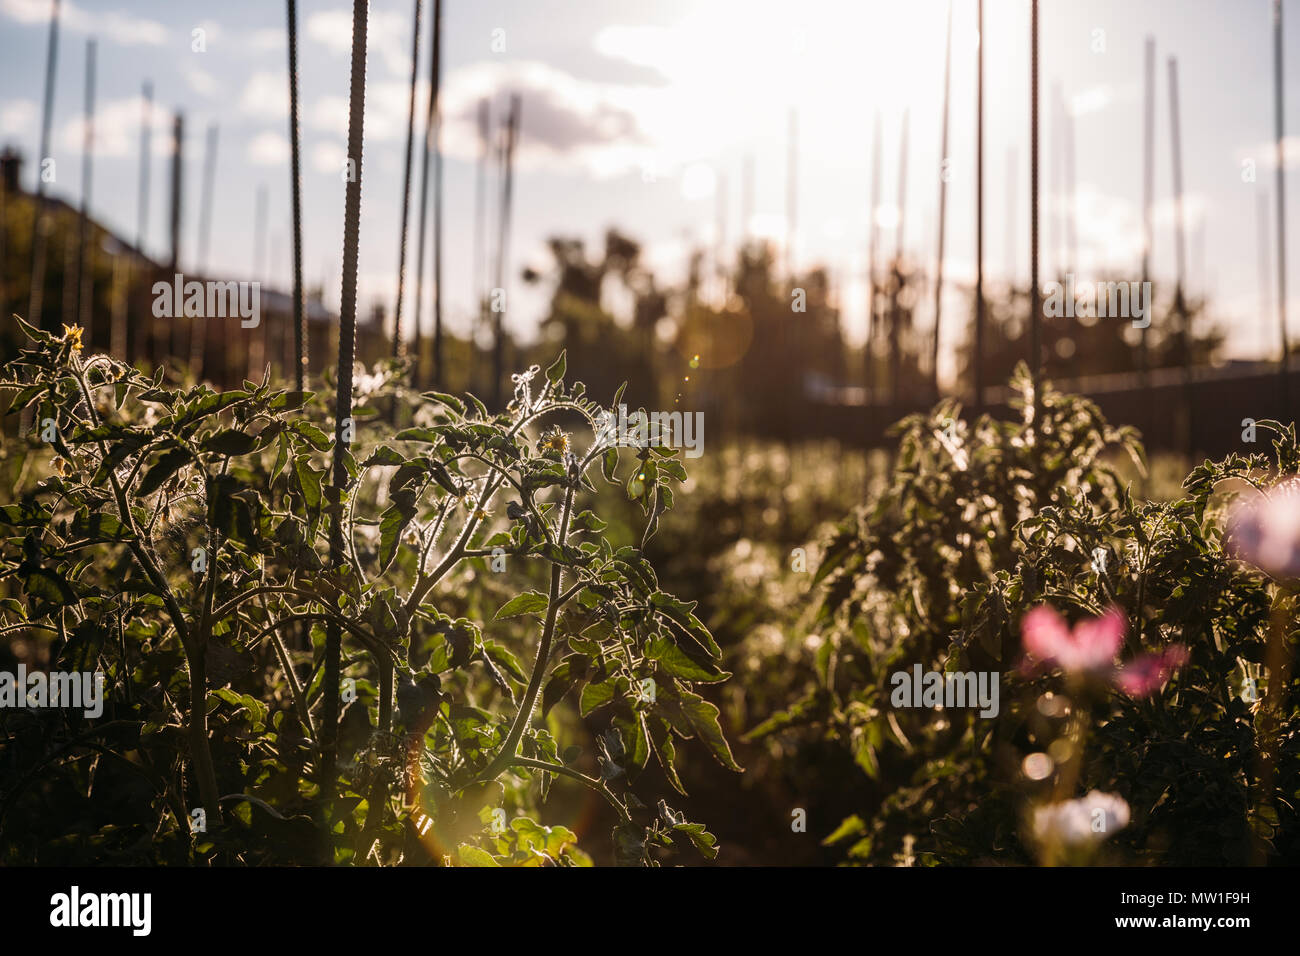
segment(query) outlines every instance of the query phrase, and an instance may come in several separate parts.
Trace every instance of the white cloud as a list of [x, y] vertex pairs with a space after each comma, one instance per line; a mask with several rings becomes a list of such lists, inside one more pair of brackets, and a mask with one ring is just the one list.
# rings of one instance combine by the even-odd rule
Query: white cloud
[[[318, 99], [309, 109], [304, 123], [310, 128], [336, 134], [346, 139], [348, 127], [348, 110], [349, 106], [347, 98], [336, 96], [325, 96]], [[371, 133], [370, 122], [373, 103], [368, 102], [366, 132]]]
[[[492, 122], [494, 129], [503, 123], [510, 93], [521, 94], [522, 118], [516, 157], [519, 168], [577, 165], [599, 178], [614, 176], [636, 169], [664, 170], [663, 153], [652, 152], [639, 124], [636, 111], [637, 93], [632, 88], [587, 82], [544, 63], [527, 61], [484, 61], [454, 72], [447, 80], [441, 104], [444, 118], [442, 145], [447, 154], [467, 161], [480, 154], [477, 109], [484, 97], [492, 101]], [[672, 165], [684, 160], [674, 156]]]
[[[388, 81], [369, 81], [367, 85], [364, 132], [366, 143], [405, 143], [409, 115], [410, 82]], [[304, 121], [306, 127], [347, 139], [349, 121], [349, 101], [345, 96], [322, 96], [306, 108]], [[417, 137], [422, 135], [423, 124], [427, 109], [427, 84], [420, 80], [417, 84]]]
[[[89, 11], [69, 1], [62, 4], [59, 27], [78, 32], [102, 35], [121, 45], [164, 45], [168, 40], [168, 33], [165, 27], [156, 21], [115, 11]], [[48, 24], [52, 5], [44, 0], [0, 0], [0, 12], [12, 19], [25, 24]]]
[[0, 104], [0, 138], [16, 137], [25, 141], [36, 128], [37, 106], [36, 101], [25, 99], [13, 99]]
[[287, 55], [287, 31], [282, 28], [265, 28], [254, 31], [240, 44], [257, 52], [283, 51]]
[[249, 117], [261, 119], [281, 119], [288, 116], [289, 100], [287, 79], [283, 72], [260, 71], [250, 76], [246, 84], [240, 100], [240, 110]]
[[[397, 11], [372, 11], [367, 24], [367, 49], [368, 63], [382, 61], [394, 75], [409, 75], [410, 69], [411, 19]], [[306, 18], [306, 34], [309, 41], [319, 44], [335, 55], [350, 55], [352, 40], [352, 13], [347, 9], [314, 12]]]
[[93, 32], [106, 34], [108, 38], [122, 45], [144, 44], [149, 45], [165, 45], [169, 39], [166, 28], [155, 21], [139, 18], [116, 12], [109, 12], [101, 15], [94, 21]]
[[[93, 154], [98, 158], [138, 157], [143, 108], [143, 99], [140, 95], [103, 103], [97, 107], [94, 124]], [[172, 115], [155, 104], [151, 113], [151, 155], [171, 155]], [[83, 143], [84, 123], [80, 116], [67, 121], [54, 136], [55, 147], [63, 153], [80, 155]]]
[[200, 95], [210, 97], [218, 91], [218, 84], [215, 78], [208, 72], [197, 67], [187, 67], [182, 70], [186, 81], [192, 90]]
[[261, 166], [282, 164], [288, 161], [291, 148], [287, 138], [281, 134], [269, 131], [263, 131], [255, 136], [249, 143], [246, 152], [247, 158], [252, 164]]
[[316, 142], [311, 148], [310, 159], [313, 168], [319, 173], [338, 175], [341, 179], [346, 152], [345, 146], [334, 141], [324, 140]]
[[197, 28], [202, 29], [204, 32], [206, 43], [210, 45], [219, 42], [224, 35], [224, 31], [217, 22], [210, 19], [206, 19], [197, 24]]

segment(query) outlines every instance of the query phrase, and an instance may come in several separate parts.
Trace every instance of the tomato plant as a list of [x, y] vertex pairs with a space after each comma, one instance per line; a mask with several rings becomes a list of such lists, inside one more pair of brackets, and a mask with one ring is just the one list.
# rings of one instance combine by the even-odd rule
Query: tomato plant
[[[697, 686], [724, 681], [719, 649], [693, 608], [663, 590], [643, 550], [687, 474], [675, 451], [650, 436], [643, 447], [622, 449], [599, 429], [603, 407], [564, 381], [566, 359], [516, 375], [514, 399], [495, 415], [473, 396], [405, 391], [395, 362], [359, 379], [350, 420], [340, 423], [345, 481], [337, 485], [326, 470], [328, 409], [316, 395], [249, 381], [240, 390], [178, 389], [103, 355], [83, 356], [77, 329], [57, 337], [23, 324], [31, 343], [5, 371], [11, 415], [31, 406], [36, 420], [10, 503], [0, 508], [0, 580], [4, 581], [3, 630], [48, 648], [48, 666], [106, 673], [108, 704], [100, 722], [64, 710], [3, 712], [7, 788], [0, 811], [5, 857], [14, 860], [581, 864], [591, 861], [572, 829], [533, 820], [557, 779], [599, 797], [613, 818], [613, 857], [621, 863], [654, 864], [684, 849], [715, 857], [716, 839], [644, 787], [651, 777], [681, 791], [674, 765], [679, 741], [695, 739], [725, 767], [738, 770], [711, 704]], [[616, 547], [603, 534], [601, 480], [639, 504], [644, 518], [639, 540]], [[335, 675], [324, 663], [328, 629], [341, 633], [346, 653]], [[411, 426], [392, 432], [378, 412], [394, 401], [409, 409]], [[68, 835], [48, 813], [49, 801], [85, 822]], [[342, 534], [331, 561], [330, 524]]]

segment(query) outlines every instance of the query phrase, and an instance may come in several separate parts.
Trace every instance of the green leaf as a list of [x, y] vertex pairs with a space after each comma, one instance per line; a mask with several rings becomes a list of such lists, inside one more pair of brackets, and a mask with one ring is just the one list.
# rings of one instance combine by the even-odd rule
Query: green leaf
[[543, 691], [541, 707], [542, 716], [545, 717], [559, 700], [563, 698], [574, 685], [585, 676], [590, 665], [590, 658], [582, 654], [570, 654], [554, 669]]
[[194, 403], [182, 406], [177, 415], [167, 417], [159, 421], [156, 427], [161, 432], [194, 423], [206, 417], [248, 400], [249, 394], [244, 391], [234, 390], [222, 393], [209, 392]]
[[17, 322], [21, 329], [28, 338], [34, 342], [44, 344], [50, 344], [54, 342], [54, 338], [51, 334], [40, 329], [30, 324], [16, 314], [12, 314], [12, 318]]
[[246, 434], [236, 429], [227, 429], [210, 436], [203, 441], [203, 447], [207, 450], [228, 457], [244, 455], [253, 451], [257, 444], [257, 437]]
[[434, 444], [438, 443], [442, 438], [441, 434], [434, 429], [428, 428], [410, 428], [400, 431], [397, 435], [393, 436], [395, 440], [404, 441], [419, 441]]
[[73, 519], [71, 530], [73, 535], [97, 541], [129, 541], [135, 536], [114, 516], [105, 512], [89, 512], [84, 509], [77, 512]]
[[144, 476], [137, 492], [138, 497], [147, 497], [155, 492], [182, 467], [192, 460], [189, 451], [183, 447], [177, 447], [163, 454]]
[[822, 846], [829, 846], [846, 839], [866, 832], [866, 825], [860, 816], [855, 814], [844, 819], [836, 829], [822, 841]]
[[421, 397], [427, 400], [434, 401], [444, 405], [451, 409], [458, 415], [463, 415], [465, 411], [465, 404], [452, 394], [435, 391], [428, 391], [422, 393]]
[[254, 514], [254, 507], [261, 508], [260, 501], [254, 497], [251, 501], [239, 493], [244, 489], [240, 482], [231, 475], [219, 475], [211, 479], [208, 489], [211, 524], [231, 541], [250, 544], [256, 541], [259, 525]]
[[536, 591], [529, 590], [519, 595], [509, 601], [499, 609], [494, 618], [496, 620], [524, 614], [541, 614], [546, 611], [548, 604], [548, 597]]
[[21, 410], [46, 391], [50, 386], [43, 384], [37, 384], [22, 388], [16, 391], [5, 414], [11, 414]]
[[600, 533], [606, 529], [607, 524], [590, 510], [584, 510], [571, 520], [571, 531], [585, 531], [593, 533]]
[[604, 451], [602, 461], [602, 474], [606, 481], [613, 484], [619, 484], [616, 472], [619, 461], [619, 456], [617, 447], [611, 446]]
[[650, 750], [649, 741], [642, 714], [633, 713], [630, 717], [617, 717], [614, 722], [622, 740], [628, 769], [643, 769], [648, 761]]
[[444, 464], [436, 459], [431, 458], [427, 460], [430, 473], [435, 481], [445, 490], [453, 495], [460, 495], [461, 491], [459, 485], [454, 481]]
[[407, 458], [386, 444], [375, 449], [361, 464], [366, 467], [375, 466], [392, 466], [406, 464]]
[[322, 430], [310, 422], [296, 422], [291, 427], [318, 451], [328, 450], [331, 446], [332, 442], [329, 436]]
[[695, 602], [682, 602], [662, 591], [656, 591], [649, 596], [650, 603], [665, 617], [694, 640], [715, 660], [721, 659], [721, 651], [706, 627], [693, 613]]
[[381, 573], [387, 569], [395, 557], [403, 533], [416, 513], [416, 494], [410, 491], [398, 491], [393, 496], [393, 505], [382, 514], [380, 524], [381, 538], [379, 552], [379, 564]]
[[652, 719], [649, 727], [651, 743], [658, 761], [670, 785], [684, 797], [687, 793], [675, 769], [675, 763], [676, 755], [671, 732], [667, 724], [663, 720]]
[[707, 860], [714, 860], [718, 855], [719, 850], [717, 844], [716, 837], [705, 829], [705, 825], [696, 823], [675, 824], [673, 831], [687, 837], [695, 847]]
[[68, 582], [62, 575], [50, 569], [37, 567], [33, 569], [26, 575], [23, 591], [33, 598], [38, 598], [55, 605], [69, 605], [76, 602], [76, 596]]
[[483, 647], [484, 653], [514, 678], [521, 683], [527, 680], [521, 664], [517, 657], [506, 647], [494, 641], [485, 641]]
[[322, 495], [322, 482], [323, 472], [319, 472], [311, 467], [309, 460], [306, 456], [298, 456], [294, 462], [294, 470], [308, 508], [314, 510], [319, 508]]
[[691, 692], [679, 692], [679, 701], [682, 711], [699, 738], [722, 765], [736, 772], [743, 772], [743, 768], [738, 765], [724, 736], [719, 721], [719, 708]]
[[303, 406], [315, 393], [308, 391], [284, 391], [273, 396], [269, 403], [268, 408], [273, 411], [288, 411], [297, 409]]
[[0, 506], [0, 522], [18, 527], [33, 527], [42, 528], [48, 526], [51, 520], [51, 514], [47, 507], [33, 501], [25, 501], [19, 504]]
[[663, 635], [657, 635], [647, 642], [645, 652], [648, 657], [656, 661], [667, 674], [687, 681], [709, 683], [716, 683], [727, 679], [730, 674], [715, 667], [711, 664], [703, 664], [694, 660], [672, 641]]
[[472, 867], [500, 867], [499, 863], [486, 851], [468, 844], [460, 844], [458, 848], [458, 855], [462, 865]]
[[561, 350], [560, 354], [553, 364], [546, 369], [546, 376], [548, 381], [554, 384], [560, 382], [565, 375], [567, 363], [565, 350]]
[[583, 689], [580, 699], [580, 714], [585, 717], [593, 711], [611, 702], [614, 696], [616, 688], [614, 680], [607, 680], [600, 683], [589, 683]]

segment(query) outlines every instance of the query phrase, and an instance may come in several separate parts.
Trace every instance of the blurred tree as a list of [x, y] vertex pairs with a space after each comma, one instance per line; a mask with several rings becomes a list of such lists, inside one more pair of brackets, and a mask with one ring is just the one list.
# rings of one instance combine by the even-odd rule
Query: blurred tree
[[[562, 347], [567, 351], [568, 367], [576, 377], [585, 381], [590, 394], [599, 400], [612, 395], [623, 381], [628, 381], [628, 400], [637, 404], [652, 403], [658, 398], [654, 374], [655, 326], [666, 310], [666, 298], [656, 290], [654, 279], [640, 266], [640, 245], [615, 230], [608, 230], [602, 257], [590, 260], [582, 239], [554, 237], [547, 242], [554, 260], [554, 270], [548, 276], [528, 268], [522, 275], [529, 284], [554, 283], [549, 312], [540, 323], [543, 344], [538, 356], [551, 357]], [[632, 302], [630, 328], [616, 319], [605, 307], [608, 280], [612, 278]]]

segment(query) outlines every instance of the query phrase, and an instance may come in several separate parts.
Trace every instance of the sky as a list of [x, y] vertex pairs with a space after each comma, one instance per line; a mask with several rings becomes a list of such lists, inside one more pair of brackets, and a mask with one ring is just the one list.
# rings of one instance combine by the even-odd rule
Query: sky
[[[643, 243], [645, 261], [668, 281], [684, 276], [690, 249], [702, 246], [729, 258], [742, 236], [769, 238], [783, 257], [790, 232], [787, 187], [792, 111], [797, 155], [792, 258], [796, 267], [827, 266], [851, 341], [864, 335], [872, 141], [875, 116], [882, 132], [881, 202], [875, 213], [885, 253], [901, 238], [907, 254], [928, 267], [935, 261], [940, 182], [947, 168], [945, 346], [955, 345], [975, 265], [975, 82], [978, 39], [974, 0], [953, 2], [952, 102], [946, 164], [940, 150], [947, 4], [940, 0], [444, 0], [444, 316], [454, 330], [468, 329], [475, 293], [474, 217], [478, 102], [487, 96], [495, 128], [512, 92], [523, 98], [507, 281], [507, 325], [528, 340], [547, 309], [548, 291], [519, 280], [523, 267], [548, 268], [548, 236], [582, 237], [594, 253], [611, 225]], [[1232, 356], [1269, 356], [1277, 345], [1271, 0], [1043, 0], [1040, 7], [1040, 221], [1044, 276], [1053, 276], [1073, 220], [1077, 277], [1140, 278], [1144, 42], [1151, 35], [1157, 45], [1153, 270], [1157, 296], [1170, 291], [1175, 265], [1169, 57], [1177, 58], [1189, 292], [1211, 294]], [[291, 260], [285, 5], [267, 0], [64, 0], [53, 119], [54, 195], [80, 203], [86, 40], [98, 41], [91, 214], [129, 239], [136, 238], [143, 82], [153, 84], [152, 186], [143, 246], [161, 257], [166, 246], [171, 113], [185, 116], [181, 268], [287, 287]], [[340, 281], [352, 7], [341, 0], [303, 0], [298, 4], [305, 273], [337, 309]], [[369, 23], [359, 285], [362, 313], [395, 300], [414, 0], [372, 0]], [[1028, 278], [1029, 0], [987, 0], [985, 19], [985, 270], [990, 282]], [[0, 0], [0, 143], [23, 150], [27, 188], [34, 185], [50, 0]], [[1300, 4], [1285, 0], [1287, 170], [1300, 164]], [[199, 193], [207, 128], [219, 127], [211, 246], [199, 262]], [[431, 0], [425, 2], [417, 114], [424, 116]], [[1075, 191], [1065, 189], [1062, 115], [1073, 122]], [[269, 238], [259, 257], [254, 238], [256, 196], [266, 189]], [[1288, 308], [1292, 341], [1300, 330], [1300, 283], [1290, 282]], [[909, 130], [904, 202], [899, 204], [900, 133], [906, 115]], [[411, 230], [405, 315], [413, 308], [415, 229]], [[930, 324], [934, 308], [923, 305], [917, 322]], [[421, 323], [433, 324], [428, 290]], [[1287, 181], [1290, 210], [1300, 185]]]

